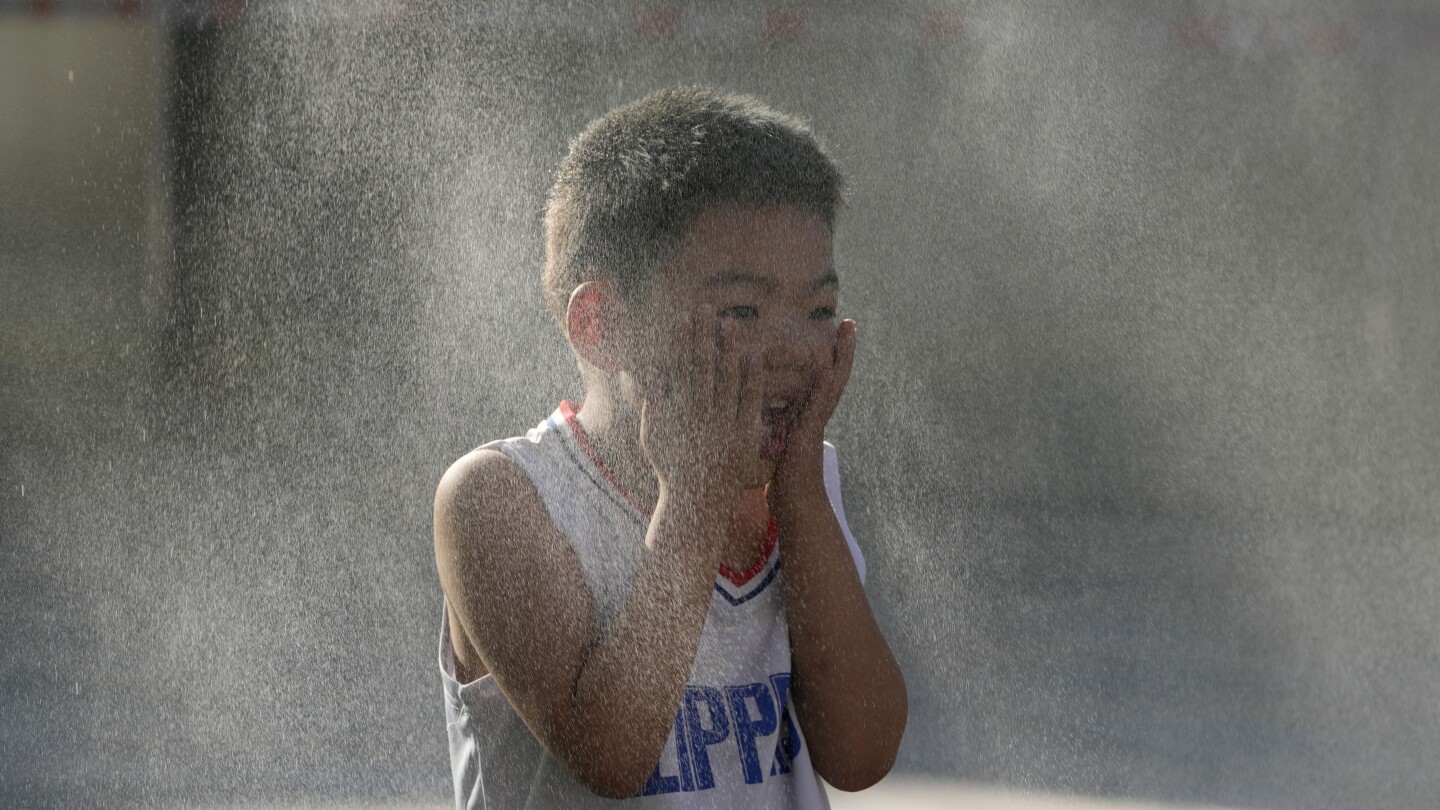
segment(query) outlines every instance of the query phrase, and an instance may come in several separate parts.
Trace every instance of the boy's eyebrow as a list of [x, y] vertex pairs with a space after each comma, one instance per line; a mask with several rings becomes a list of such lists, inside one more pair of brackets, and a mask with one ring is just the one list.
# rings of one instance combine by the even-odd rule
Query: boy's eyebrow
[[714, 288], [739, 284], [757, 286], [769, 291], [774, 289], [775, 284], [769, 279], [758, 275], [736, 271], [717, 273], [705, 280], [704, 287], [709, 288]]
[[830, 270], [824, 275], [818, 279], [811, 286], [812, 291], [823, 289], [827, 287], [839, 288], [839, 279], [837, 274], [834, 270]]
[[[763, 276], [737, 271], [717, 273], [705, 280], [704, 286], [708, 289], [732, 285], [750, 285], [760, 287], [768, 292], [774, 290], [776, 284], [770, 279]], [[817, 291], [828, 287], [839, 288], [839, 279], [837, 274], [834, 270], [830, 270], [810, 285], [811, 291]]]

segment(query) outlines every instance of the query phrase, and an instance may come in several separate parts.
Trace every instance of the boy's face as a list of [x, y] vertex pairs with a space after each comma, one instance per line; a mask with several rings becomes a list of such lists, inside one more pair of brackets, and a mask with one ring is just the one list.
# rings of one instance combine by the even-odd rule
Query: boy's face
[[834, 270], [832, 237], [822, 218], [804, 208], [786, 205], [753, 206], [723, 205], [699, 214], [677, 252], [636, 305], [641, 324], [654, 325], [641, 331], [639, 361], [665, 352], [671, 347], [676, 313], [711, 303], [718, 318], [733, 320], [741, 357], [764, 365], [766, 420], [769, 432], [760, 449], [760, 459], [749, 486], [761, 487], [773, 477], [776, 462], [785, 449], [786, 432], [806, 406], [821, 369], [832, 363], [837, 333], [838, 279]]

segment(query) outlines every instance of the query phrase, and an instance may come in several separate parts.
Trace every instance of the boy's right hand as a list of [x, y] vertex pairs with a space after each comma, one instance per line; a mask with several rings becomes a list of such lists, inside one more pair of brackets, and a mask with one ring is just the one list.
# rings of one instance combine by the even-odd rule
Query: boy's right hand
[[762, 414], [765, 387], [763, 362], [743, 354], [732, 319], [718, 317], [714, 306], [708, 304], [681, 314], [673, 342], [661, 351], [662, 361], [652, 372], [644, 393], [640, 427], [642, 447], [658, 478], [661, 492], [701, 505], [719, 507], [733, 505], [758, 464], [765, 430]]

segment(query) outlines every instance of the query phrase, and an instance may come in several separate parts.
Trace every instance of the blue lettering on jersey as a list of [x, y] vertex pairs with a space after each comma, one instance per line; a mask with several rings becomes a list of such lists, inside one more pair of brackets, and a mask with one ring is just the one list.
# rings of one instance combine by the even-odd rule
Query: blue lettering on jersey
[[678, 792], [680, 788], [678, 777], [673, 775], [662, 776], [660, 772], [660, 765], [658, 764], [637, 796], [648, 796]]
[[662, 763], [657, 763], [655, 769], [638, 795], [644, 796], [673, 793], [679, 791], [690, 792], [694, 790], [693, 777], [691, 772], [683, 721], [683, 712], [677, 712], [673, 728], [677, 757], [678, 775], [662, 775], [661, 770]]
[[686, 792], [691, 792], [696, 789], [691, 758], [689, 751], [688, 737], [685, 731], [685, 725], [683, 713], [677, 710], [674, 726], [677, 760], [681, 789]]
[[801, 739], [792, 722], [788, 709], [788, 692], [791, 679], [789, 672], [770, 675], [770, 680], [778, 699], [780, 722], [780, 734], [777, 742], [774, 760], [770, 775], [781, 774], [789, 773], [795, 757], [801, 751]]
[[[687, 686], [683, 703], [686, 717], [686, 728], [691, 758], [695, 768], [696, 787], [701, 790], [714, 787], [714, 778], [709, 757], [708, 748], [725, 740], [730, 730], [723, 697], [719, 689], [708, 686]], [[702, 722], [700, 708], [702, 704], [708, 721]]]
[[743, 779], [746, 784], [760, 784], [765, 775], [758, 742], [775, 734], [775, 749], [768, 775], [789, 774], [795, 757], [801, 749], [801, 741], [787, 710], [790, 673], [778, 673], [770, 676], [769, 681], [720, 688], [701, 685], [687, 686], [673, 726], [675, 773], [664, 773], [665, 757], [657, 765], [638, 795], [644, 796], [712, 789], [717, 782], [709, 750], [734, 735]]
[[[726, 687], [734, 719], [735, 736], [746, 784], [759, 784], [763, 779], [755, 743], [756, 737], [767, 737], [776, 732], [777, 720], [775, 704], [768, 686], [763, 683], [754, 683], [743, 686]], [[759, 716], [752, 716], [748, 701], [753, 701]]]

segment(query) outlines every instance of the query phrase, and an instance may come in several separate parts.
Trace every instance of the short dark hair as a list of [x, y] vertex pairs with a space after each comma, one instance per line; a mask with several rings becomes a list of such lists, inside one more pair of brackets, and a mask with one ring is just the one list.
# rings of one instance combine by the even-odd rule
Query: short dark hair
[[613, 281], [622, 297], [634, 294], [675, 249], [697, 215], [719, 204], [792, 204], [808, 209], [820, 216], [832, 231], [843, 199], [843, 178], [833, 160], [805, 124], [750, 97], [699, 87], [663, 89], [615, 109], [590, 123], [570, 144], [568, 153], [560, 165], [546, 206], [544, 288], [547, 306], [562, 328], [570, 294], [583, 282], [604, 277]]

